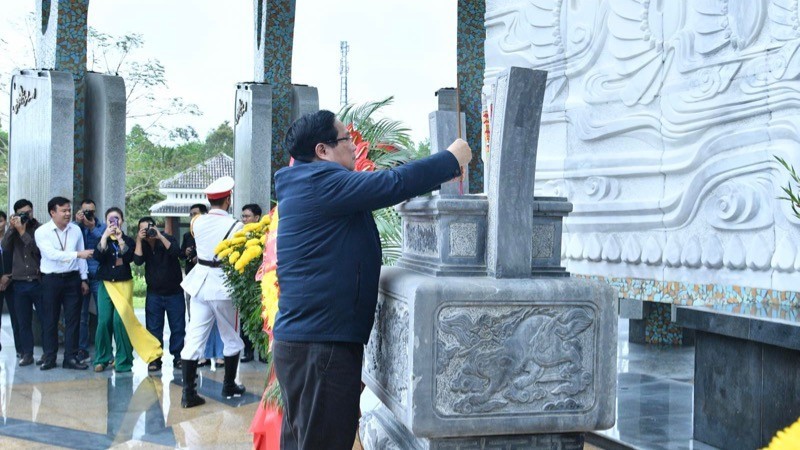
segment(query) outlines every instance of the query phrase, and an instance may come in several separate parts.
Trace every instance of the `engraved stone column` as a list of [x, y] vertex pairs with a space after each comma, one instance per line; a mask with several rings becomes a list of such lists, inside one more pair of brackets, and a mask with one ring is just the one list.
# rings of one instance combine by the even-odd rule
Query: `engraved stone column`
[[233, 211], [237, 214], [243, 205], [250, 203], [258, 203], [264, 210], [270, 208], [272, 130], [272, 87], [262, 83], [242, 83], [237, 86], [234, 114], [234, 176], [236, 183], [233, 195]]
[[489, 225], [487, 243], [487, 265], [489, 275], [499, 278], [529, 277], [532, 257], [533, 226], [535, 162], [542, 105], [547, 74], [543, 71], [513, 67], [498, 77], [491, 150], [491, 169], [488, 188], [489, 206]]
[[[446, 150], [458, 136], [458, 128], [456, 108], [456, 90], [451, 88], [445, 88], [437, 91], [438, 103], [438, 110], [429, 114], [431, 155]], [[469, 192], [469, 170], [465, 167], [463, 180], [453, 180], [442, 184], [438, 193], [442, 196], [457, 196]], [[464, 112], [460, 113], [462, 136], [463, 139], [466, 132], [466, 116]], [[480, 143], [469, 143], [474, 147], [479, 147]]]
[[[233, 202], [234, 211], [238, 211], [244, 204], [255, 203], [266, 209], [270, 208], [272, 173], [271, 159], [273, 138], [272, 127], [273, 102], [271, 85], [262, 83], [240, 83], [237, 87], [234, 116], [234, 177], [236, 181]], [[314, 86], [296, 85], [292, 91], [292, 121], [301, 115], [319, 110], [318, 92]]]
[[126, 148], [125, 143], [126, 121], [126, 93], [124, 81], [121, 77], [95, 73], [86, 73], [86, 158], [84, 168], [85, 178], [84, 182], [85, 192], [84, 196], [92, 199], [96, 202], [98, 211], [104, 211], [108, 208], [114, 206], [125, 209], [125, 190]]
[[14, 202], [22, 198], [30, 199], [34, 206], [34, 216], [42, 222], [49, 220], [46, 203], [55, 195], [71, 199], [73, 195], [73, 176], [74, 138], [73, 134], [74, 104], [74, 84], [72, 75], [67, 72], [22, 70], [15, 73], [11, 81], [11, 98], [9, 152], [9, 212]]

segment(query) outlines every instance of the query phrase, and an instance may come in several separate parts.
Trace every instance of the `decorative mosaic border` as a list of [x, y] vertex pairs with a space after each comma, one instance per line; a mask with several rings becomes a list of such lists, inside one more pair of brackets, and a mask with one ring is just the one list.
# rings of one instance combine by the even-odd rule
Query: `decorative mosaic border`
[[[85, 116], [86, 87], [85, 83], [88, 27], [87, 23], [89, 0], [50, 0], [41, 2], [41, 8], [38, 18], [41, 23], [43, 17], [51, 19], [51, 5], [52, 1], [57, 1], [57, 23], [53, 24], [49, 23], [48, 27], [57, 26], [55, 34], [56, 40], [55, 45], [48, 43], [44, 51], [53, 51], [53, 69], [60, 71], [71, 73], [74, 79], [75, 93], [74, 124], [74, 144], [73, 195], [77, 200], [84, 197]], [[45, 57], [46, 61], [51, 57]]]
[[[264, 45], [269, 49], [264, 52], [263, 68], [264, 72], [264, 82], [272, 86], [272, 171], [273, 175], [281, 168], [288, 166], [289, 160], [289, 154], [284, 148], [284, 141], [286, 132], [291, 124], [292, 97], [291, 71], [295, 17], [295, 0], [275, 2], [268, 2], [268, 10], [266, 24]], [[275, 193], [273, 185], [271, 192]]]
[[481, 96], [485, 66], [484, 46], [486, 35], [484, 20], [485, 16], [486, 4], [485, 0], [458, 0], [457, 9], [457, 79], [460, 89], [459, 98], [461, 105], [461, 111], [465, 113], [466, 119], [466, 127], [464, 139], [470, 144], [473, 151], [473, 158], [469, 167], [469, 193], [482, 193], [484, 189], [483, 184], [483, 163], [481, 158], [482, 140], [482, 113]]
[[681, 328], [674, 324], [671, 320], [671, 305], [667, 304], [654, 304], [649, 313], [645, 319], [645, 342], [650, 344], [669, 345], [681, 345], [683, 342], [683, 332]]
[[800, 292], [784, 291], [733, 285], [701, 284], [693, 284], [674, 281], [662, 282], [657, 280], [632, 278], [620, 278], [580, 275], [573, 276], [604, 282], [618, 289], [620, 298], [625, 298], [662, 303], [693, 306], [722, 305], [732, 305], [731, 312], [737, 312], [733, 308], [738, 305], [746, 308], [747, 305], [766, 306], [789, 306], [795, 308], [800, 307]]

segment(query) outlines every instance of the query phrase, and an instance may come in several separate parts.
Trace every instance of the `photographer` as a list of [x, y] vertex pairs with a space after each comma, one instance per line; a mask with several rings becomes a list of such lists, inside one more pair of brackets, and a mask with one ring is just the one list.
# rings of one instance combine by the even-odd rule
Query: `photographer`
[[[12, 256], [11, 252], [3, 252], [0, 245], [0, 313], [3, 308], [3, 300], [4, 300], [9, 313], [14, 340], [17, 358], [21, 357], [21, 343], [19, 337], [19, 327], [15, 306], [13, 292], [13, 287], [11, 282]], [[8, 225], [6, 212], [0, 210], [0, 240], [5, 235]]]
[[11, 255], [11, 278], [14, 288], [14, 306], [19, 328], [17, 349], [20, 354], [19, 366], [27, 366], [33, 364], [34, 360], [33, 356], [34, 344], [32, 325], [32, 312], [35, 307], [41, 323], [43, 323], [41, 305], [40, 264], [41, 255], [35, 240], [34, 231], [39, 228], [40, 224], [33, 216], [33, 205], [29, 200], [21, 199], [13, 204], [14, 212], [9, 221], [10, 228], [4, 235], [1, 243], [4, 256]]
[[[169, 352], [173, 355], [173, 367], [177, 369], [181, 367], [180, 353], [184, 346], [185, 328], [185, 307], [183, 291], [181, 286], [182, 276], [179, 258], [180, 250], [174, 237], [160, 232], [151, 217], [145, 217], [139, 220], [133, 262], [137, 265], [145, 264], [145, 277], [147, 288], [145, 311], [147, 330], [156, 337], [163, 348], [164, 318], [165, 313], [169, 322], [170, 334]], [[162, 362], [160, 358], [148, 364], [148, 372], [161, 370]]]
[[[89, 358], [88, 350], [91, 340], [89, 333], [89, 319], [90, 303], [93, 302], [97, 311], [97, 303], [98, 288], [101, 282], [97, 277], [99, 262], [90, 257], [87, 261], [88, 267], [88, 281], [90, 294], [83, 296], [82, 301], [80, 318], [79, 339], [77, 359], [82, 362]], [[75, 215], [75, 223], [81, 230], [83, 236], [84, 248], [89, 249], [96, 248], [106, 229], [106, 224], [96, 216], [96, 203], [90, 199], [84, 199]]]

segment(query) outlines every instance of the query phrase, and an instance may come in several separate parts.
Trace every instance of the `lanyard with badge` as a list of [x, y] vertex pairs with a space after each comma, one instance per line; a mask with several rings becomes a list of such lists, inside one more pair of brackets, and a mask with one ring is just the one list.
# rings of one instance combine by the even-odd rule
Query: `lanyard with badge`
[[123, 261], [121, 256], [121, 252], [119, 244], [115, 241], [112, 241], [110, 245], [111, 245], [115, 261], [113, 267], [123, 266]]
[[64, 230], [64, 241], [62, 242], [57, 228], [53, 230], [56, 234], [59, 244], [61, 251], [65, 251], [67, 246], [67, 241], [68, 235], [67, 237], [68, 228]]

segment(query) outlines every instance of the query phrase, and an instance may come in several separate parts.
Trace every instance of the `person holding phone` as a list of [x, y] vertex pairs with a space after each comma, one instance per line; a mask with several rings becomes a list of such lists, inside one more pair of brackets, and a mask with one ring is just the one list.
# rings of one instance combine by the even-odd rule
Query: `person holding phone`
[[133, 284], [131, 266], [133, 260], [135, 243], [132, 238], [124, 234], [122, 227], [124, 217], [121, 209], [113, 207], [107, 210], [106, 217], [107, 226], [95, 250], [94, 257], [99, 263], [97, 276], [102, 282], [98, 289], [98, 323], [95, 340], [94, 371], [101, 372], [110, 365], [112, 358], [111, 342], [112, 336], [115, 343], [114, 368], [115, 372], [130, 372], [133, 364], [133, 348], [148, 363], [159, 358], [162, 352], [160, 342], [144, 328], [136, 317], [133, 308]]

